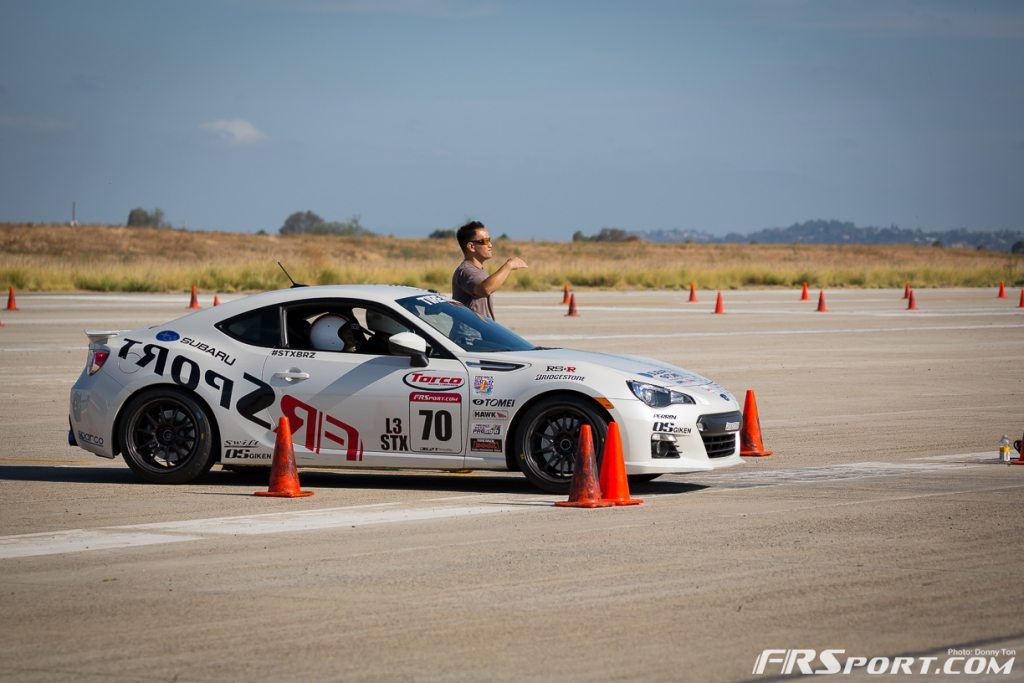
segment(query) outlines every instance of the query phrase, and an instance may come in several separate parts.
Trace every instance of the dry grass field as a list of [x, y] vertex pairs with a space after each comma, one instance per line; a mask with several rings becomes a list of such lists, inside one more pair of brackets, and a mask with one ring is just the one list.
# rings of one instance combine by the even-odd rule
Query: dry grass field
[[[380, 237], [282, 236], [120, 227], [4, 224], [0, 226], [0, 285], [30, 291], [111, 291], [166, 292], [188, 290], [194, 283], [203, 291], [232, 292], [274, 289], [289, 284], [276, 264], [280, 260], [298, 281], [313, 284], [344, 283], [384, 283], [413, 285], [448, 291], [451, 273], [460, 258], [455, 240]], [[917, 288], [958, 286], [987, 287], [1004, 280], [1007, 286], [1024, 285], [1024, 258], [985, 250], [903, 246], [829, 245], [735, 245], [563, 242], [496, 240], [495, 263], [512, 254], [524, 257], [531, 268], [513, 274], [505, 288], [524, 290], [560, 289], [566, 282], [577, 288], [634, 289], [687, 289], [692, 281], [704, 289], [799, 286], [805, 280], [811, 287], [901, 287], [908, 282]]]

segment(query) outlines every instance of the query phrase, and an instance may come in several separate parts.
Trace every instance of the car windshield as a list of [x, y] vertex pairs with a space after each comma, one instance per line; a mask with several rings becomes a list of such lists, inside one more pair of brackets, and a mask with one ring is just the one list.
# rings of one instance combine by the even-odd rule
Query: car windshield
[[408, 297], [397, 301], [403, 308], [466, 351], [477, 352], [525, 351], [536, 349], [534, 345], [491, 319], [483, 318], [468, 308], [439, 294], [427, 294], [418, 296]]

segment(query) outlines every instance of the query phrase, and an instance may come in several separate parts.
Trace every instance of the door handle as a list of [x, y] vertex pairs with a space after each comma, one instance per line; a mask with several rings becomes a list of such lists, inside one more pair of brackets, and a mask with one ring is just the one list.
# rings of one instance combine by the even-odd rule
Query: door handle
[[309, 373], [296, 370], [291, 370], [287, 371], [275, 372], [272, 376], [276, 379], [282, 379], [286, 381], [299, 381], [309, 379], [310, 375]]

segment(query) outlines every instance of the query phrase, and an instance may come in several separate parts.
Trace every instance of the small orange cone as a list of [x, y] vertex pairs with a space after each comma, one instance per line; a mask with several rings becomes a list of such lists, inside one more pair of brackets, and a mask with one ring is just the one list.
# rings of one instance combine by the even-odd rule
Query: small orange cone
[[197, 309], [202, 308], [198, 302], [197, 297], [196, 285], [193, 283], [191, 291], [191, 300], [188, 308], [193, 309]]
[[1005, 286], [1003, 281], [1000, 281], [999, 288], [997, 296], [997, 298], [1006, 298]]
[[820, 289], [819, 295], [819, 299], [818, 303], [817, 312], [828, 312], [828, 308], [826, 304], [825, 299], [824, 291]]
[[719, 290], [717, 294], [717, 298], [715, 308], [713, 313], [718, 314], [723, 314], [724, 312], [723, 300], [721, 291]]
[[220, 304], [219, 296], [215, 294], [213, 301], [213, 306], [219, 306]]
[[903, 299], [907, 299], [910, 298], [911, 289], [909, 283], [910, 282], [906, 282], [904, 290]]
[[698, 301], [698, 299], [695, 288], [695, 285], [692, 281], [690, 284], [690, 290], [688, 302], [693, 303]]
[[580, 428], [577, 456], [568, 500], [555, 502], [555, 506], [568, 507], [584, 507], [589, 508], [614, 506], [612, 502], [601, 500], [601, 491], [596, 472], [596, 466], [591, 426], [584, 423]]
[[9, 293], [7, 305], [6, 310], [14, 311], [18, 310], [16, 303], [14, 289], [12, 285], [9, 289]]
[[907, 310], [917, 310], [917, 308], [914, 291], [910, 289], [909, 295], [909, 299], [908, 303]]
[[1013, 447], [1018, 453], [1018, 458], [1015, 460], [1011, 460], [1011, 464], [1020, 465], [1024, 465], [1024, 436], [1022, 439], [1013, 442]]
[[762, 440], [758, 413], [755, 396], [753, 390], [747, 390], [745, 400], [740, 438], [741, 446], [740, 455], [746, 457], [760, 457], [772, 455], [773, 451], [765, 450]]
[[563, 297], [562, 304], [564, 305], [570, 303], [570, 289], [568, 283], [563, 284]]
[[637, 505], [644, 502], [640, 499], [634, 499], [630, 496], [621, 442], [621, 437], [617, 423], [613, 421], [609, 423], [603, 451], [600, 478], [600, 487], [602, 492], [603, 500], [612, 502], [616, 505]]
[[808, 285], [805, 280], [802, 284], [802, 288], [800, 300], [803, 301], [809, 300]]
[[1024, 288], [1022, 288], [1020, 295], [1020, 301], [1018, 307], [1019, 308], [1024, 308]]
[[569, 308], [566, 317], [576, 317], [579, 315], [577, 310], [575, 298], [575, 294], [571, 293], [569, 300]]
[[289, 419], [282, 416], [279, 421], [272, 463], [269, 487], [268, 491], [255, 492], [255, 496], [280, 497], [299, 497], [312, 496], [314, 492], [300, 490]]

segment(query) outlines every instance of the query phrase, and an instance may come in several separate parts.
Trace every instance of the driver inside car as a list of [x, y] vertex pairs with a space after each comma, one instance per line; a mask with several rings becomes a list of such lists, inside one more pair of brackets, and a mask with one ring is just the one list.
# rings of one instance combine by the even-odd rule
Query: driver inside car
[[314, 349], [325, 351], [361, 352], [360, 346], [364, 343], [362, 330], [357, 321], [337, 313], [325, 313], [314, 322], [310, 331], [310, 340]]

